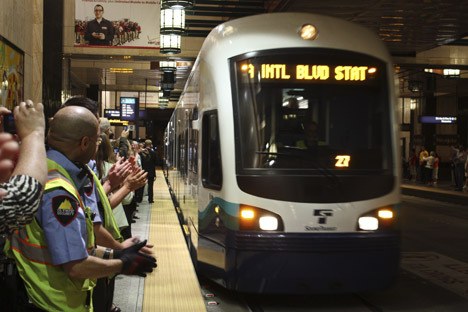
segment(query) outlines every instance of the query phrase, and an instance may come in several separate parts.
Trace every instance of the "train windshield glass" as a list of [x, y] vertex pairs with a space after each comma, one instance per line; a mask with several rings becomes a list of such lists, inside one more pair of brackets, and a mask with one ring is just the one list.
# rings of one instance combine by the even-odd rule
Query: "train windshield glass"
[[343, 174], [373, 171], [374, 172], [391, 171], [392, 163], [390, 113], [387, 72], [384, 62], [370, 56], [350, 52], [325, 49], [295, 49], [270, 51], [246, 55], [232, 59], [232, 69], [236, 140], [236, 157], [238, 170], [264, 169], [271, 170], [293, 170], [297, 173], [306, 173], [310, 170], [340, 170]]

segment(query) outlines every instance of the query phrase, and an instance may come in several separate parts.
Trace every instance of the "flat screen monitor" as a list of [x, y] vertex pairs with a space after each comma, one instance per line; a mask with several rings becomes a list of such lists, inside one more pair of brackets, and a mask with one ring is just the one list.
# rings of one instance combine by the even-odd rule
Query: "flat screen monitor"
[[121, 120], [130, 121], [134, 121], [135, 119], [136, 110], [138, 109], [138, 98], [134, 97], [120, 97], [120, 104]]
[[111, 109], [104, 109], [104, 117], [110, 119], [120, 119], [121, 116], [120, 111], [121, 110]]

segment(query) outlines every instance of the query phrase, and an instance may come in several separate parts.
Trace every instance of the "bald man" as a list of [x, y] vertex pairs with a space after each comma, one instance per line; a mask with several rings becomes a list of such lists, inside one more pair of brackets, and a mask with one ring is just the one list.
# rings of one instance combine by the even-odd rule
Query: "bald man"
[[13, 235], [11, 240], [12, 252], [17, 263], [20, 274], [25, 283], [28, 296], [35, 308], [57, 311], [92, 311], [91, 292], [97, 278], [111, 276], [119, 273], [144, 276], [156, 266], [156, 261], [153, 257], [138, 252], [147, 242], [142, 242], [122, 250], [114, 250], [95, 246], [92, 220], [94, 215], [85, 200], [87, 190], [85, 186], [90, 184], [89, 172], [86, 165], [94, 155], [99, 142], [99, 123], [95, 116], [86, 107], [70, 106], [59, 110], [51, 122], [48, 137], [48, 143], [50, 148], [47, 152], [49, 174], [40, 208], [33, 223]]

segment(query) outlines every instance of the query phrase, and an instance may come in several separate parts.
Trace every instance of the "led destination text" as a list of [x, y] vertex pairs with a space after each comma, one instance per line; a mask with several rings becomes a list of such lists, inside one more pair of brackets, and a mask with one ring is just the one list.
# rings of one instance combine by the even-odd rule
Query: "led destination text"
[[[261, 64], [259, 74], [261, 79], [286, 80], [290, 79], [303, 80], [327, 80], [332, 79], [338, 81], [364, 81], [368, 79], [368, 75], [374, 74], [377, 68], [365, 66], [336, 66], [332, 67], [327, 65], [305, 65], [299, 64], [294, 67], [286, 64]], [[247, 65], [244, 64], [241, 69], [249, 74], [250, 78], [254, 78], [255, 74], [255, 66], [251, 64]]]

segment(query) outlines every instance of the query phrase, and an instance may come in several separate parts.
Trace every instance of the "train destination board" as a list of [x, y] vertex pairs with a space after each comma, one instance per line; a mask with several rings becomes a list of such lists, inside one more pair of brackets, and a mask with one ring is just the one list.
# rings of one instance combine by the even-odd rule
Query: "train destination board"
[[297, 64], [293, 65], [285, 64], [264, 64], [256, 65], [243, 63], [240, 68], [242, 72], [247, 73], [250, 78], [255, 78], [257, 71], [261, 79], [282, 80], [296, 79], [297, 80], [320, 80], [324, 81], [328, 80], [341, 81], [364, 81], [376, 75], [377, 67], [363, 66], [339, 65], [334, 66], [324, 65], [317, 65]]

